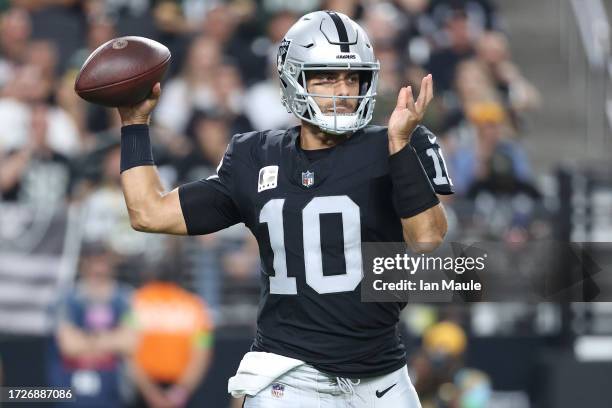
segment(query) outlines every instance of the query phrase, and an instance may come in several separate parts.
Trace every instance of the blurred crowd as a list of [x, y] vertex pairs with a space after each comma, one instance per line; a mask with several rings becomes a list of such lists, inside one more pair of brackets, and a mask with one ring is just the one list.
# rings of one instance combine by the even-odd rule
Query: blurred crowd
[[199, 297], [181, 288], [170, 271], [153, 274], [136, 290], [116, 281], [114, 274], [117, 257], [102, 243], [88, 243], [83, 249], [79, 268], [80, 276], [78, 283], [60, 297], [55, 307], [55, 338], [47, 356], [47, 385], [72, 389], [77, 398], [75, 404], [80, 407], [123, 407], [181, 408], [186, 405], [200, 384], [210, 365], [212, 355], [213, 327], [209, 309]]
[[[320, 8], [341, 11], [362, 24], [369, 35], [382, 68], [373, 123], [385, 125], [401, 86], [411, 84], [417, 93], [422, 76], [432, 72], [436, 94], [424, 123], [437, 135], [457, 194], [444, 199], [449, 211], [468, 207], [472, 222], [478, 224], [484, 236], [523, 242], [531, 235], [533, 212], [543, 197], [534, 180], [528, 156], [522, 142], [525, 127], [524, 112], [538, 108], [541, 96], [513, 61], [503, 23], [492, 0], [226, 0], [4, 0], [0, 4], [0, 207], [17, 206], [37, 211], [70, 206], [78, 209], [83, 253], [92, 263], [78, 267], [77, 283], [57, 305], [58, 360], [68, 361], [84, 390], [106, 386], [105, 378], [91, 379], [92, 367], [114, 367], [113, 356], [133, 351], [134, 314], [140, 304], [144, 322], [159, 326], [185, 323], [197, 335], [194, 348], [182, 343], [183, 356], [168, 357], [178, 365], [189, 355], [198, 355], [193, 367], [156, 367], [146, 350], [136, 354], [140, 363], [129, 367], [145, 401], [184, 401], [183, 391], [198, 381], [206, 370], [212, 326], [225, 325], [254, 325], [259, 281], [258, 245], [241, 225], [209, 236], [177, 239], [132, 231], [119, 183], [119, 120], [116, 110], [85, 103], [73, 91], [75, 78], [88, 55], [102, 43], [120, 35], [141, 35], [158, 40], [171, 49], [172, 61], [152, 123], [155, 159], [166, 188], [212, 175], [233, 133], [293, 126], [297, 120], [281, 106], [276, 73], [276, 49], [284, 34], [301, 15]], [[172, 315], [158, 318], [154, 300], [181, 297], [172, 313], [190, 309], [194, 320], [177, 322]], [[161, 327], [163, 333], [186, 328]]]
[[[401, 86], [410, 83], [417, 92], [422, 76], [433, 73], [436, 96], [424, 122], [439, 137], [457, 194], [455, 198], [473, 200], [484, 213], [498, 207], [490, 203], [501, 196], [521, 197], [521, 203], [539, 200], [540, 194], [533, 183], [529, 160], [520, 139], [524, 128], [523, 113], [538, 106], [540, 96], [512, 60], [507, 38], [494, 4], [489, 0], [408, 0], [380, 1], [340, 0], [307, 0], [289, 3], [270, 0], [217, 1], [213, 0], [155, 1], [143, 0], [87, 1], [65, 0], [17, 0], [4, 3], [0, 21], [0, 120], [4, 124], [0, 136], [0, 191], [2, 202], [46, 206], [59, 203], [79, 203], [87, 214], [83, 226], [85, 240], [106, 240], [122, 255], [131, 256], [148, 252], [148, 259], [162, 258], [168, 241], [129, 231], [119, 185], [118, 115], [115, 110], [87, 104], [72, 89], [79, 67], [95, 48], [112, 38], [126, 34], [145, 35], [165, 43], [172, 51], [173, 58], [154, 117], [155, 158], [168, 188], [212, 174], [232, 134], [258, 129], [285, 128], [297, 122], [280, 104], [275, 68], [276, 47], [284, 34], [300, 15], [316, 8], [339, 10], [360, 22], [369, 33], [382, 67], [374, 123], [385, 125]], [[253, 245], [239, 233], [230, 233], [218, 274], [229, 265], [234, 276], [254, 275], [257, 268], [247, 258], [236, 256], [236, 249], [245, 247], [250, 254]], [[201, 254], [187, 258], [189, 266], [215, 263]], [[204, 238], [194, 245], [217, 250], [218, 238]], [[520, 210], [512, 209], [507, 223], [522, 223]]]

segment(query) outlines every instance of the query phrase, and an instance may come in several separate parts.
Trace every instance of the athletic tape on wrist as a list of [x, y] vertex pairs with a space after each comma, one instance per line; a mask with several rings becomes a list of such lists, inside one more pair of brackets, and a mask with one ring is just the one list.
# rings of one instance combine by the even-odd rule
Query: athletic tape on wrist
[[423, 167], [414, 148], [407, 144], [403, 149], [389, 157], [389, 173], [392, 181], [393, 189], [392, 198], [396, 211], [401, 218], [407, 218], [415, 215], [439, 203], [439, 200]]
[[133, 167], [151, 165], [155, 165], [149, 134], [149, 126], [144, 124], [137, 124], [121, 127], [121, 154], [120, 173]]

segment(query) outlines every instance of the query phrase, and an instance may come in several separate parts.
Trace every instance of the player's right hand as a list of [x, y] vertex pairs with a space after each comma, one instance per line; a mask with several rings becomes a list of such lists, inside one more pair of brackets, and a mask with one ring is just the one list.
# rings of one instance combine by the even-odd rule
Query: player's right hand
[[161, 86], [159, 82], [154, 85], [149, 96], [143, 101], [137, 104], [138, 105], [118, 107], [119, 114], [121, 118], [122, 126], [125, 126], [135, 124], [149, 124], [151, 113], [158, 101], [161, 94]]

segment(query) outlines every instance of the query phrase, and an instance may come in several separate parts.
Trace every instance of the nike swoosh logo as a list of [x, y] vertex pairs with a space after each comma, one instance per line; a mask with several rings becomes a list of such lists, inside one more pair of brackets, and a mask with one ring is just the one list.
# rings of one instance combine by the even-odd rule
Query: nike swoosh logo
[[377, 398], [381, 398], [391, 389], [396, 385], [398, 384], [396, 383], [394, 384], [382, 391], [376, 391], [376, 396]]

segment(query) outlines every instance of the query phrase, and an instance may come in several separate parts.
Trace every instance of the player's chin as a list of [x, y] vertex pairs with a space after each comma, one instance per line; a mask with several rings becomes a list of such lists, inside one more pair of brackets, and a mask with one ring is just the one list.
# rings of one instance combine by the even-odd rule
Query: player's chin
[[333, 107], [323, 110], [323, 114], [327, 116], [333, 116], [334, 114], [342, 116], [343, 115], [354, 115], [356, 110], [356, 107], [350, 108], [338, 108], [334, 111]]

